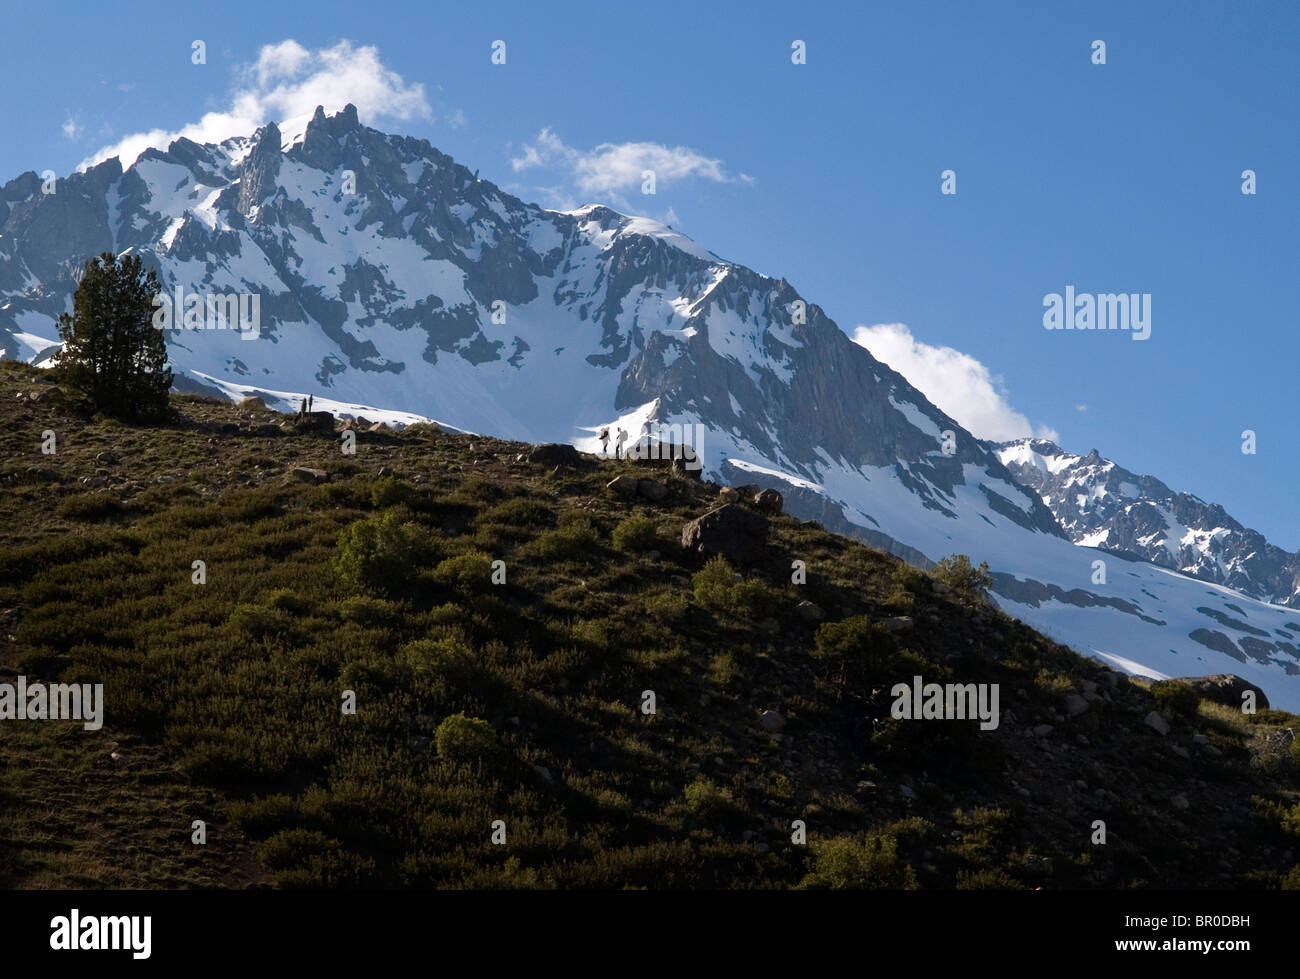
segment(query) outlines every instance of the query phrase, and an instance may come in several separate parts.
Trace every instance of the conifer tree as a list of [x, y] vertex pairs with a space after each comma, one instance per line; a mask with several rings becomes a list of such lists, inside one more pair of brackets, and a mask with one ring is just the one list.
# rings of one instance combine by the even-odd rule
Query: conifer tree
[[139, 256], [125, 255], [119, 258], [107, 252], [87, 262], [73, 300], [73, 312], [59, 316], [59, 333], [65, 345], [55, 359], [61, 375], [71, 385], [87, 393], [97, 409], [114, 417], [137, 420], [163, 417], [168, 411], [168, 394], [172, 378], [162, 331], [153, 325], [155, 311], [154, 298], [161, 291], [155, 271], [145, 269]]

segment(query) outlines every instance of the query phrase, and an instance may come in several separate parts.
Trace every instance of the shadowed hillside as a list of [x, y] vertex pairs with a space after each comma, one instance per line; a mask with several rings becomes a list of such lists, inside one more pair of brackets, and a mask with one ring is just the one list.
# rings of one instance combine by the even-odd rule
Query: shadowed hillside
[[[1290, 735], [1297, 717], [1265, 709], [1248, 716], [1173, 684], [1150, 690], [1054, 643], [994, 609], [962, 574], [920, 571], [884, 553], [774, 512], [754, 560], [726, 562], [681, 547], [682, 526], [718, 505], [719, 487], [634, 463], [575, 458], [429, 426], [358, 432], [355, 456], [341, 453], [339, 432], [312, 431], [262, 407], [174, 396], [175, 421], [138, 428], [99, 418], [39, 370], [1, 363], [0, 680], [103, 682], [106, 720], [96, 732], [72, 722], [0, 722], [0, 887], [366, 886], [455, 887], [1271, 887], [1300, 885], [1300, 776]], [[926, 682], [1000, 685], [1000, 724], [891, 718], [892, 686], [917, 676]], [[194, 819], [206, 821], [207, 844], [191, 844]], [[807, 846], [791, 842], [794, 821], [806, 825]], [[40, 453], [44, 432], [55, 432], [57, 453]], [[344, 691], [355, 692], [356, 714], [343, 713]], [[806, 565], [806, 583], [791, 582], [795, 561]]]

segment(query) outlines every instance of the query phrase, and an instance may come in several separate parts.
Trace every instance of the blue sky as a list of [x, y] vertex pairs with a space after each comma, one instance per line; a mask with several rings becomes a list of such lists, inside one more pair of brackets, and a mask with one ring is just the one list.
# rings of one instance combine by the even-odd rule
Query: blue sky
[[[135, 132], [178, 131], [210, 114], [281, 116], [304, 101], [351, 97], [375, 126], [421, 137], [520, 196], [551, 206], [600, 200], [666, 220], [721, 256], [786, 279], [852, 334], [858, 325], [906, 324], [872, 334], [924, 391], [978, 434], [1054, 431], [1067, 450], [1101, 453], [1224, 507], [1281, 547], [1300, 549], [1293, 502], [1300, 472], [1295, 406], [1300, 137], [1295, 106], [1300, 3], [1169, 2], [1064, 4], [956, 3], [864, 5], [611, 3], [364, 4], [323, 1], [304, 8], [231, 0], [185, 13], [168, 3], [22, 5], [6, 12], [10, 44], [0, 72], [4, 92], [0, 179], [49, 168], [62, 174]], [[1072, 285], [1080, 292], [1151, 293], [1152, 337], [1135, 342], [1128, 333], [1049, 332], [1042, 327], [1043, 297]], [[653, 198], [627, 175], [652, 158], [660, 178]], [[942, 170], [957, 172], [957, 195], [940, 194]], [[1242, 170], [1257, 172], [1258, 194], [1241, 194]], [[1257, 454], [1242, 454], [1242, 430], [1257, 432]], [[793, 40], [806, 41], [807, 64], [791, 64]], [[1091, 64], [1091, 43], [1106, 41], [1106, 65]], [[206, 65], [191, 64], [193, 40], [206, 42]], [[506, 41], [506, 64], [491, 64], [491, 43]]]

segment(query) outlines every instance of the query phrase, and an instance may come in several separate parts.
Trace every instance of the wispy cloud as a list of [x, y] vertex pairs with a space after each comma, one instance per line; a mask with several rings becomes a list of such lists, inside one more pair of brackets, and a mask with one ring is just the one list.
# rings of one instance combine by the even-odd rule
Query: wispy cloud
[[[710, 158], [692, 148], [681, 146], [672, 147], [650, 142], [602, 143], [589, 150], [581, 150], [568, 145], [551, 129], [545, 128], [510, 161], [515, 172], [538, 169], [554, 172], [589, 202], [598, 197], [610, 198], [616, 203], [623, 203], [621, 195], [640, 193], [646, 171], [653, 171], [657, 191], [688, 180], [696, 179], [719, 183], [753, 183], [753, 177], [743, 173], [731, 174], [725, 169], [721, 160]], [[569, 195], [553, 186], [548, 189], [556, 197]]]
[[[356, 45], [344, 39], [331, 47], [311, 50], [291, 39], [262, 47], [256, 60], [237, 69], [226, 108], [205, 114], [200, 120], [173, 131], [158, 129], [133, 134], [98, 150], [80, 164], [82, 168], [118, 155], [127, 167], [148, 147], [163, 148], [180, 136], [199, 142], [217, 142], [236, 135], [247, 135], [266, 123], [311, 115], [319, 104], [332, 114], [349, 103], [356, 104], [361, 122], [372, 125], [381, 120], [434, 120], [434, 113], [421, 83], [409, 83], [382, 63], [377, 47]], [[454, 110], [446, 118], [453, 127], [465, 124], [464, 114]]]
[[83, 128], [75, 118], [69, 113], [61, 128], [64, 135], [69, 141], [75, 141], [84, 132]]
[[994, 375], [978, 360], [953, 348], [931, 346], [915, 339], [906, 324], [894, 323], [857, 327], [852, 339], [902, 375], [934, 404], [978, 438], [1000, 441], [1033, 436], [1059, 442], [1059, 434], [1050, 427], [1031, 424], [1028, 418], [1011, 408], [1000, 377]]

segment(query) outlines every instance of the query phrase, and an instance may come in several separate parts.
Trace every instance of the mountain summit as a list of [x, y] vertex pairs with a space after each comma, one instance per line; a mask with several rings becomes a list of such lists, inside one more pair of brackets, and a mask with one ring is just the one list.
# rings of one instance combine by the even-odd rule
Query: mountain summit
[[68, 308], [82, 261], [103, 251], [141, 253], [168, 289], [188, 294], [257, 297], [255, 330], [183, 329], [167, 334], [178, 386], [288, 405], [300, 394], [430, 417], [458, 428], [532, 442], [564, 441], [597, 453], [601, 428], [626, 429], [634, 441], [659, 426], [686, 433], [712, 478], [780, 488], [791, 511], [925, 565], [958, 551], [990, 564], [1000, 605], [1055, 638], [1124, 669], [1153, 676], [1234, 672], [1262, 686], [1277, 706], [1300, 707], [1300, 627], [1294, 612], [1156, 566], [1073, 543], [1038, 494], [1017, 483], [996, 452], [938, 409], [900, 375], [875, 359], [788, 283], [728, 262], [663, 224], [596, 205], [559, 212], [524, 203], [420, 140], [364, 128], [351, 107], [331, 117], [318, 110], [304, 127], [267, 125], [251, 135], [203, 146], [182, 138], [123, 167], [116, 158], [64, 179], [48, 194], [35, 174], [25, 174], [0, 188], [0, 354], [42, 363], [56, 345], [55, 318]]

